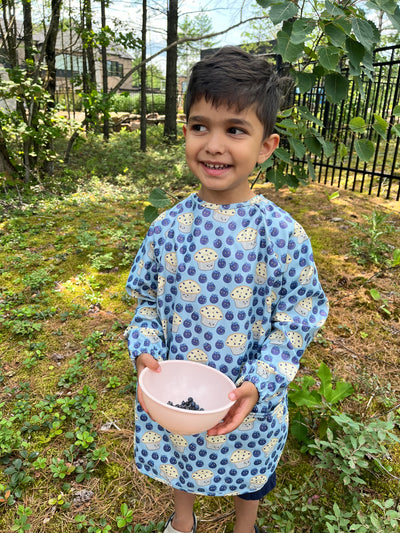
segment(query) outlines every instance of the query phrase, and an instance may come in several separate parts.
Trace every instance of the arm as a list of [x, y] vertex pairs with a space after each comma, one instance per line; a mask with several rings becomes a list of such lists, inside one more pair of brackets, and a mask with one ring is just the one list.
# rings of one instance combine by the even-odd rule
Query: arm
[[255, 385], [259, 393], [259, 400], [256, 405], [253, 412], [262, 416], [271, 412], [286, 395], [287, 388], [297, 373], [302, 356], [318, 330], [326, 320], [328, 313], [328, 302], [319, 281], [317, 271], [314, 263], [311, 244], [301, 227], [300, 237], [290, 233], [286, 248], [287, 252], [281, 259], [281, 277], [276, 300], [271, 307], [271, 329], [264, 340], [256, 360], [248, 361], [244, 366], [240, 382], [249, 381]]
[[257, 359], [245, 362], [242, 373], [237, 383], [238, 387], [231, 395], [230, 399], [236, 400], [224, 421], [210, 430], [209, 434], [214, 435], [227, 433], [237, 428], [251, 411], [260, 416], [265, 416], [275, 408], [286, 394], [287, 387], [294, 377], [298, 369], [301, 357], [317, 331], [326, 319], [328, 311], [327, 300], [319, 282], [312, 255], [311, 243], [303, 231], [301, 240], [290, 234], [286, 249], [291, 251], [281, 258], [279, 287], [277, 291], [277, 298], [266, 297], [266, 317], [271, 311], [271, 328], [260, 347]]
[[135, 362], [140, 355], [146, 353], [150, 354], [154, 359], [165, 358], [166, 356], [165, 337], [158, 311], [157, 294], [159, 289], [158, 266], [155, 256], [152, 235], [152, 228], [150, 228], [148, 234], [143, 242], [141, 247], [136, 256], [130, 273], [128, 279], [126, 287], [128, 293], [137, 299], [137, 306], [132, 320], [125, 333], [127, 339], [129, 352], [131, 359]]

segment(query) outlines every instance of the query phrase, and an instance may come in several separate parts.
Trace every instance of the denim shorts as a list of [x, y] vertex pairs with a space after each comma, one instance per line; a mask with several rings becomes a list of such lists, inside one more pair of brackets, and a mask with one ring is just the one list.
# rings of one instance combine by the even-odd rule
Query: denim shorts
[[245, 500], [249, 500], [253, 501], [256, 500], [260, 500], [267, 494], [275, 488], [276, 484], [276, 472], [273, 472], [264, 486], [260, 489], [254, 492], [238, 495], [238, 497]]

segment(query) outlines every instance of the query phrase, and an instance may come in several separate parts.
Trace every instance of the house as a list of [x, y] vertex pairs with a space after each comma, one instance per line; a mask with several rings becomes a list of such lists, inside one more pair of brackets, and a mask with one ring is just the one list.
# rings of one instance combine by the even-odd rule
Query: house
[[[56, 92], [64, 93], [79, 89], [81, 85], [81, 77], [84, 72], [84, 51], [81, 38], [76, 32], [68, 30], [58, 32], [56, 44]], [[109, 90], [115, 87], [132, 67], [133, 57], [119, 46], [111, 43], [107, 49], [107, 63], [108, 85]], [[24, 57], [23, 34], [23, 23], [18, 20], [15, 27], [16, 39], [16, 54], [19, 65], [23, 64]], [[103, 87], [102, 75], [101, 48], [94, 48], [95, 62], [96, 88], [101, 91]], [[2, 38], [6, 33], [0, 27], [0, 68], [0, 77], [5, 78], [6, 74], [4, 69], [10, 66], [10, 62], [4, 49]], [[44, 44], [45, 36], [44, 32], [38, 32], [33, 35], [33, 42], [39, 51]], [[128, 77], [120, 87], [119, 92], [132, 91], [132, 77]]]
[[[76, 32], [68, 31], [59, 31], [56, 43], [56, 92], [61, 93], [68, 92], [81, 87], [81, 77], [84, 72], [84, 58], [85, 54], [80, 36]], [[107, 48], [107, 68], [108, 90], [113, 89], [121, 80], [124, 76], [132, 67], [133, 57], [127, 52], [119, 46], [111, 43]], [[101, 57], [101, 48], [94, 48], [96, 87], [100, 92], [103, 87], [103, 69]], [[118, 92], [129, 92], [133, 91], [131, 75], [120, 87]], [[36, 37], [39, 48], [43, 44], [44, 40], [43, 34]]]

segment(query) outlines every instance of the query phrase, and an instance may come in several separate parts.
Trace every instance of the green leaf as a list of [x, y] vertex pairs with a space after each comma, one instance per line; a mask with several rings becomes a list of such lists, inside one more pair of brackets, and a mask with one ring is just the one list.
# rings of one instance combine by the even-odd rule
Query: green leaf
[[349, 124], [349, 128], [353, 131], [357, 133], [364, 133], [366, 130], [366, 125], [365, 120], [361, 117], [354, 117], [350, 120]]
[[272, 22], [276, 25], [297, 15], [299, 8], [294, 2], [290, 1], [286, 1], [278, 4], [272, 5], [272, 6], [269, 12], [269, 16]]
[[158, 210], [156, 207], [149, 205], [150, 206], [146, 206], [144, 210], [144, 219], [147, 224], [150, 224], [157, 218], [158, 214]]
[[282, 56], [283, 61], [291, 63], [295, 62], [298, 58], [302, 56], [303, 52], [303, 44], [293, 44], [290, 39], [290, 35], [282, 30], [280, 30], [277, 35], [277, 43], [274, 49], [274, 52]]
[[269, 7], [275, 3], [276, 3], [276, 0], [257, 0], [257, 3], [264, 9]]
[[346, 156], [348, 152], [346, 145], [342, 142], [340, 142], [339, 145], [338, 153], [340, 160], [343, 160]]
[[355, 36], [360, 43], [367, 49], [372, 50], [377, 42], [379, 42], [379, 38], [380, 38], [378, 30], [373, 22], [362, 19], [358, 17], [352, 19], [352, 29]]
[[291, 146], [297, 158], [301, 159], [305, 156], [306, 149], [305, 145], [298, 139], [294, 138], [289, 138], [289, 143]]
[[340, 7], [335, 3], [334, 3], [329, 0], [325, 0], [325, 8], [331, 16], [332, 15], [336, 17], [339, 17], [344, 15], [344, 10]]
[[306, 119], [321, 127], [323, 127], [324, 126], [323, 122], [310, 112], [307, 107], [303, 106], [299, 106], [298, 109], [301, 116], [301, 117]]
[[335, 150], [335, 145], [333, 142], [325, 140], [325, 139], [321, 137], [319, 140], [323, 148], [325, 157], [328, 158], [332, 156]]
[[290, 427], [290, 431], [291, 433], [295, 438], [298, 442], [307, 442], [307, 438], [308, 434], [307, 426], [299, 420], [296, 420], [294, 417], [291, 421]]
[[312, 181], [314, 181], [316, 180], [316, 176], [315, 169], [309, 156], [307, 156], [307, 162], [308, 172], [310, 177]]
[[388, 127], [388, 123], [380, 116], [376, 113], [374, 113], [375, 122], [374, 122], [372, 126], [375, 131], [384, 139], [386, 139], [387, 135], [386, 135]]
[[320, 142], [318, 138], [315, 135], [311, 136], [305, 137], [304, 142], [308, 150], [319, 157], [322, 153], [322, 147]]
[[286, 163], [290, 164], [291, 160], [291, 156], [289, 152], [286, 150], [282, 148], [278, 148], [274, 151], [274, 155]]
[[332, 73], [326, 75], [325, 80], [325, 89], [328, 100], [333, 103], [339, 103], [347, 97], [349, 83], [346, 77], [338, 73]]
[[392, 126], [392, 130], [390, 131], [394, 131], [395, 135], [398, 135], [396, 136], [400, 137], [400, 124], [394, 124], [396, 125]]
[[297, 19], [293, 24], [292, 28], [291, 37], [291, 42], [294, 44], [303, 44], [307, 40], [314, 29], [316, 25], [315, 21], [311, 19]]
[[148, 200], [154, 207], [158, 208], [162, 208], [167, 207], [170, 205], [170, 201], [167, 195], [162, 189], [156, 188], [151, 193], [148, 199]]
[[341, 401], [354, 393], [354, 389], [352, 385], [346, 382], [339, 381], [335, 383], [335, 388], [331, 388], [328, 392], [326, 398], [327, 402], [331, 404], [335, 404]]
[[297, 72], [296, 73], [296, 84], [299, 89], [300, 93], [303, 94], [307, 92], [312, 89], [316, 82], [317, 78], [313, 73]]
[[286, 177], [283, 173], [283, 172], [278, 169], [270, 169], [266, 174], [266, 180], [271, 183], [273, 183], [275, 187], [275, 191], [286, 185]]
[[398, 248], [393, 251], [393, 257], [391, 265], [394, 266], [400, 265], [400, 248], [399, 250]]
[[400, 104], [398, 104], [394, 107], [393, 111], [393, 115], [396, 116], [400, 116]]
[[386, 14], [396, 30], [400, 32], [400, 7], [398, 6], [397, 6], [395, 11], [393, 14], [389, 13]]
[[371, 296], [375, 301], [379, 301], [381, 298], [381, 296], [378, 290], [374, 289], [370, 289], [370, 291], [369, 291]]
[[355, 149], [358, 156], [360, 160], [364, 162], [368, 162], [373, 156], [375, 151], [375, 146], [373, 142], [369, 140], [365, 139], [357, 139], [355, 142]]
[[328, 200], [330, 201], [335, 199], [339, 197], [340, 195], [339, 191], [334, 191], [332, 194], [328, 195]]
[[381, 10], [388, 14], [394, 14], [398, 5], [398, 3], [394, 0], [370, 0], [367, 2], [367, 6], [377, 10]]
[[328, 70], [336, 70], [339, 61], [340, 55], [340, 49], [336, 47], [332, 46], [320, 46], [317, 51], [320, 62], [322, 66]]
[[361, 64], [363, 60], [365, 53], [365, 47], [360, 43], [353, 38], [348, 37], [345, 42], [345, 47], [349, 60], [351, 72], [352, 75], [359, 75], [361, 72]]
[[336, 47], [342, 47], [346, 39], [346, 34], [342, 27], [331, 21], [325, 25], [324, 28], [325, 33], [329, 38], [332, 44]]
[[331, 384], [332, 378], [331, 372], [328, 366], [323, 362], [322, 362], [317, 372], [317, 374], [321, 381], [320, 392], [324, 395], [327, 388]]

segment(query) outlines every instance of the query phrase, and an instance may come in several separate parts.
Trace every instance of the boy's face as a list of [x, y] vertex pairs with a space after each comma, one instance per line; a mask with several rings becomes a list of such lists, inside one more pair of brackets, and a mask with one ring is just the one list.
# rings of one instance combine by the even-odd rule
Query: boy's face
[[199, 195], [203, 200], [214, 203], [227, 204], [246, 201], [255, 195], [250, 189], [248, 178], [257, 163], [262, 163], [272, 154], [279, 142], [279, 137], [276, 133], [264, 139], [264, 128], [253, 108], [248, 108], [239, 112], [223, 105], [216, 107], [203, 98], [192, 105], [187, 125], [183, 129], [186, 140], [186, 157], [189, 168], [200, 181], [201, 185]]

